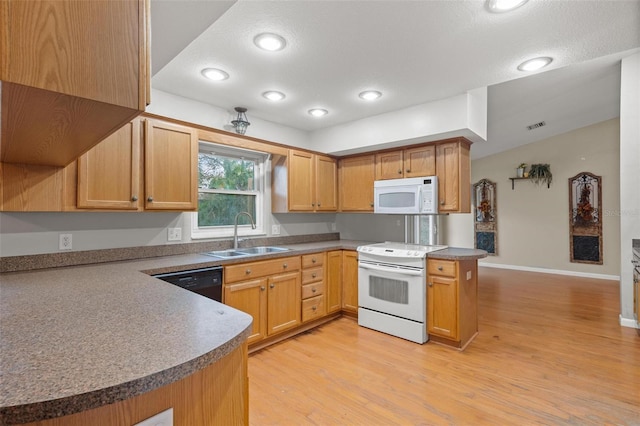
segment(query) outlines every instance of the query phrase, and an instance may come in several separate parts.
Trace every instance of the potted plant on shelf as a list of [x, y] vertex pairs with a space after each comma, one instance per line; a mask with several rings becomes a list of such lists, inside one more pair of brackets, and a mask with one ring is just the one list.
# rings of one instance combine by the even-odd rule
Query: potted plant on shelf
[[516, 168], [517, 172], [517, 176], [518, 178], [522, 178], [525, 177], [524, 175], [527, 165], [526, 163], [522, 163]]
[[537, 184], [546, 183], [548, 187], [552, 181], [552, 174], [550, 170], [550, 164], [532, 164], [529, 173], [529, 177]]

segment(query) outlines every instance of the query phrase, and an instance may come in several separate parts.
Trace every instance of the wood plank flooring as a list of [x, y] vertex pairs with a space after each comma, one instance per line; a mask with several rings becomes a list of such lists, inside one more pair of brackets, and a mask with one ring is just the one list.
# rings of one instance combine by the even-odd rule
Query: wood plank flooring
[[619, 282], [495, 269], [481, 267], [479, 271], [479, 336], [462, 352], [432, 343], [420, 345], [358, 326], [356, 322], [344, 317], [316, 329], [253, 354], [249, 358], [250, 425], [271, 425], [538, 425], [640, 425], [640, 337], [637, 330], [619, 326]]

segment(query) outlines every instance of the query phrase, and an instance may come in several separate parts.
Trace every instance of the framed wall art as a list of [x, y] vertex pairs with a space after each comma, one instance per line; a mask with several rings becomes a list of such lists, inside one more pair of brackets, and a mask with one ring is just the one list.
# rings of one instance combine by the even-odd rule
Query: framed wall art
[[570, 238], [570, 261], [577, 263], [603, 264], [602, 231], [602, 192], [601, 177], [588, 172], [582, 172], [569, 179], [569, 216]]
[[473, 185], [473, 194], [475, 211], [474, 230], [474, 242], [475, 248], [485, 250], [490, 255], [497, 255], [497, 201], [496, 184], [488, 179], [483, 179]]

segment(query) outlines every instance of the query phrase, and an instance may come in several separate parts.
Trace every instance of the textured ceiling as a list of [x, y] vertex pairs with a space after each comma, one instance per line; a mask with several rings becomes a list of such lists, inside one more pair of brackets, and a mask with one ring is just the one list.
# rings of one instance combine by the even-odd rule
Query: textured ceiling
[[[310, 131], [461, 94], [479, 87], [489, 86], [488, 145], [472, 149], [475, 158], [565, 131], [577, 124], [584, 125], [610, 118], [619, 102], [619, 59], [640, 47], [640, 1], [532, 0], [511, 13], [493, 14], [488, 12], [483, 1], [253, 1], [225, 2], [152, 0], [153, 55], [164, 55], [154, 70], [152, 85], [156, 89], [215, 105], [231, 111], [236, 105], [248, 108], [248, 115]], [[262, 52], [253, 43], [254, 36], [263, 32], [275, 32], [286, 38], [288, 47], [278, 52]], [[536, 56], [551, 56], [555, 61], [543, 72], [524, 74], [515, 68], [521, 61]], [[212, 82], [203, 78], [199, 72], [206, 67], [222, 68], [231, 75], [224, 82]], [[384, 96], [375, 102], [364, 102], [356, 95], [366, 89], [381, 90]], [[288, 97], [276, 103], [265, 100], [260, 94], [267, 90], [280, 90]], [[306, 110], [315, 107], [327, 108], [329, 115], [319, 119], [310, 116]], [[522, 127], [544, 119], [549, 126], [528, 133]], [[163, 37], [175, 40], [172, 46], [158, 43], [159, 31]], [[192, 25], [185, 24], [185, 16], [197, 14]], [[193, 40], [208, 19], [213, 23]], [[216, 8], [204, 7], [208, 2], [216, 4]], [[562, 118], [564, 125], [551, 126]]]

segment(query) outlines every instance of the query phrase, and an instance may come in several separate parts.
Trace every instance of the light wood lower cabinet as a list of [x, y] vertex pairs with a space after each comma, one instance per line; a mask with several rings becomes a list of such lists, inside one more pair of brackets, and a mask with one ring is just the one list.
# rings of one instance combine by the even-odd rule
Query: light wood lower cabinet
[[458, 261], [450, 260], [428, 259], [427, 266], [428, 271], [427, 286], [427, 307], [428, 333], [431, 340], [458, 348], [463, 348], [474, 338], [478, 331], [477, 310], [477, 260], [462, 260]]
[[325, 290], [326, 310], [327, 314], [338, 312], [342, 309], [342, 250], [335, 250], [326, 253], [326, 265], [325, 269], [326, 273], [325, 284]]
[[326, 315], [325, 296], [325, 253], [313, 253], [315, 254], [303, 255], [302, 259], [302, 323], [320, 318]]
[[357, 315], [358, 305], [358, 259], [356, 251], [342, 251], [342, 284], [343, 288], [342, 299], [342, 310]]
[[253, 317], [252, 332], [248, 340], [249, 345], [265, 338], [295, 327], [301, 323], [301, 283], [300, 270], [301, 262], [300, 257], [289, 257], [278, 259], [232, 265], [224, 268], [224, 303], [249, 314]]

